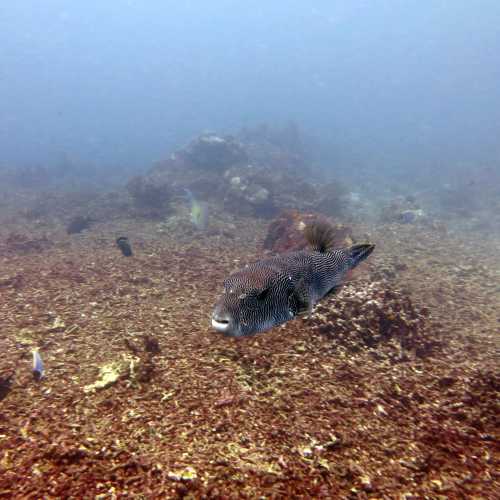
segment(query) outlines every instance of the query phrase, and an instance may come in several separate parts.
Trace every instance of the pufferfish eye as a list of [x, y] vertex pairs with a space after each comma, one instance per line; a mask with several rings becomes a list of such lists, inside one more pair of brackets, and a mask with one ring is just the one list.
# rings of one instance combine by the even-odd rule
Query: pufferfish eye
[[270, 290], [269, 288], [265, 288], [257, 293], [257, 299], [260, 301], [262, 301], [266, 299], [269, 294]]

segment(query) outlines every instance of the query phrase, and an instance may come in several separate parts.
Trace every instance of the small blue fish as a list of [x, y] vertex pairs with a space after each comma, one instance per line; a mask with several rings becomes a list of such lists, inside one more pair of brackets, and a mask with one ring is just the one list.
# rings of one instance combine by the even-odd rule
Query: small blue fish
[[44, 365], [40, 355], [38, 349], [34, 349], [32, 352], [33, 358], [33, 369], [32, 369], [35, 380], [41, 380], [44, 376]]
[[406, 210], [400, 213], [398, 217], [399, 222], [406, 224], [410, 224], [417, 221], [417, 219], [421, 218], [425, 215], [424, 214], [423, 210], [419, 209], [417, 210]]

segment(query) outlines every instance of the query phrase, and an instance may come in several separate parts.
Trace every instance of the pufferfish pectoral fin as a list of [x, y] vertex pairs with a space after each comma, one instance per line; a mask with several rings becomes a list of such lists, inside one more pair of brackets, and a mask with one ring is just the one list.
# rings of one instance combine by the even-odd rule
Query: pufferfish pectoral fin
[[294, 316], [302, 316], [306, 315], [309, 316], [312, 314], [313, 304], [309, 296], [309, 290], [302, 278], [294, 287], [289, 297], [290, 310], [293, 312]]
[[323, 297], [324, 298], [329, 296], [334, 295], [340, 290], [341, 286], [342, 285], [336, 285], [331, 288], [331, 289], [327, 291]]

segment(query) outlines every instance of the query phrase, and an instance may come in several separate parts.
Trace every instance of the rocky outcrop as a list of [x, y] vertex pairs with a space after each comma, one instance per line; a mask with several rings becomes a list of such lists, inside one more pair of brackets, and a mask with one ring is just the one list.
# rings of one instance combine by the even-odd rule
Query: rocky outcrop
[[193, 141], [182, 151], [182, 155], [188, 164], [196, 168], [221, 171], [233, 165], [244, 164], [248, 162], [248, 156], [242, 144], [231, 136], [222, 136], [211, 133], [209, 134], [203, 134]]
[[[317, 213], [303, 213], [296, 210], [285, 210], [276, 218], [269, 225], [267, 234], [263, 244], [263, 248], [274, 253], [280, 253], [292, 250], [301, 250], [307, 247], [308, 244], [304, 236], [304, 227], [319, 220], [325, 220], [324, 216]], [[335, 229], [336, 241], [335, 247], [342, 247], [352, 245], [351, 230], [349, 227], [342, 224], [337, 224], [331, 223]]]
[[298, 132], [292, 127], [275, 135], [267, 129], [242, 133], [239, 140], [233, 137], [214, 134], [203, 134], [165, 160], [158, 163], [145, 176], [132, 179], [129, 183], [128, 189], [137, 206], [160, 208], [170, 195], [182, 195], [187, 188], [200, 200], [212, 201], [234, 215], [272, 218], [281, 210], [291, 208], [308, 211], [319, 210], [328, 215], [336, 215], [342, 202], [340, 187], [334, 183], [321, 186], [313, 185], [302, 148], [296, 145]]

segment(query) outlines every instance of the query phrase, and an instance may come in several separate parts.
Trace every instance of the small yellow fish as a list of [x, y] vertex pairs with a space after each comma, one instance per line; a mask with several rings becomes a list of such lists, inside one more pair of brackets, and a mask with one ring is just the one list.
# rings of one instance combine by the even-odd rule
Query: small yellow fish
[[204, 202], [200, 202], [196, 201], [192, 204], [191, 211], [191, 222], [200, 230], [206, 230], [208, 223], [208, 205]]
[[208, 225], [208, 206], [206, 202], [200, 201], [196, 199], [190, 190], [185, 189], [186, 196], [190, 203], [190, 218], [192, 223], [200, 230], [205, 230]]

